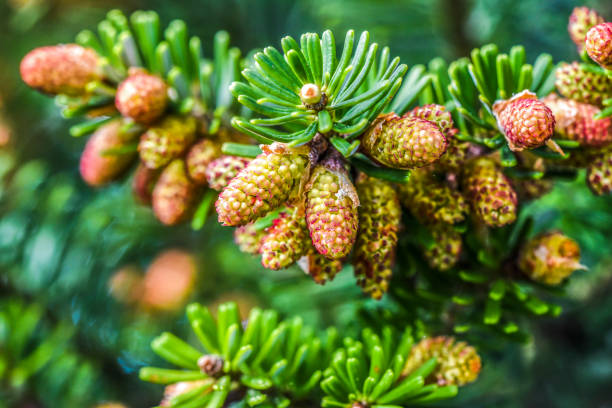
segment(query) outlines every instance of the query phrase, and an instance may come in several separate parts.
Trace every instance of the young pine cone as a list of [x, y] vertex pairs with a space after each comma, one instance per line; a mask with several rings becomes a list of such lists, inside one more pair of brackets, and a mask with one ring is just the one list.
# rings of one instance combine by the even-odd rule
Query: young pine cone
[[309, 253], [297, 261], [298, 266], [318, 284], [323, 285], [330, 281], [332, 281], [335, 277], [342, 269], [342, 262], [339, 260], [331, 260], [320, 254], [311, 246]]
[[437, 180], [432, 173], [424, 170], [413, 170], [408, 183], [398, 185], [398, 189], [402, 203], [413, 215], [421, 224], [429, 224], [441, 222], [451, 224], [457, 223], [463, 221], [469, 210], [469, 206], [467, 202], [460, 192], [453, 189], [444, 182]]
[[358, 284], [362, 287], [363, 291], [375, 299], [380, 299], [387, 290], [392, 273], [391, 267], [394, 261], [397, 242], [397, 235], [401, 220], [401, 210], [396, 191], [385, 181], [369, 177], [362, 174], [357, 181], [356, 187], [360, 200], [360, 206], [358, 210], [359, 218], [359, 229], [355, 245], [355, 250], [353, 263], [354, 271]]
[[115, 98], [115, 104], [118, 111], [125, 117], [131, 118], [136, 122], [144, 124], [150, 124], [159, 118], [164, 112], [168, 104], [168, 88], [166, 84], [160, 77], [145, 73], [140, 72], [130, 75], [122, 82], [118, 86]]
[[359, 202], [355, 188], [351, 182], [347, 173], [338, 160], [334, 158], [326, 161], [315, 168], [307, 188], [306, 219], [313, 245], [319, 253], [330, 259], [342, 259], [350, 252], [356, 237], [358, 225], [358, 218], [357, 209]]
[[561, 139], [577, 141], [583, 146], [594, 147], [598, 147], [606, 145], [612, 142], [612, 121], [610, 118], [596, 119], [593, 116], [601, 111], [595, 106], [575, 101], [571, 99], [561, 98], [552, 94], [542, 100], [551, 110], [556, 119], [555, 124], [555, 132]]
[[98, 66], [98, 56], [94, 51], [75, 44], [39, 47], [29, 52], [22, 60], [20, 66], [20, 73], [23, 80], [27, 85], [42, 92], [50, 94], [64, 94], [72, 96], [78, 96], [85, 93], [85, 86], [90, 82], [100, 78]]
[[458, 261], [461, 254], [462, 246], [462, 241], [461, 234], [454, 229], [451, 225], [440, 223], [430, 227], [430, 232], [434, 241], [433, 245], [429, 248], [425, 248], [424, 253], [424, 257], [431, 268], [441, 271], [446, 271], [453, 267]]
[[586, 50], [591, 59], [604, 68], [609, 70], [612, 69], [612, 22], [603, 22], [593, 27], [587, 32], [586, 41]]
[[238, 173], [248, 166], [251, 160], [249, 158], [234, 156], [223, 156], [217, 159], [216, 159], [209, 163], [205, 170], [206, 181], [208, 182], [208, 186], [213, 189], [219, 191], [226, 187], [233, 178], [236, 177]]
[[132, 151], [126, 152], [113, 152], [112, 149], [121, 149], [130, 143], [130, 137], [121, 131], [122, 120], [114, 120], [97, 129], [88, 140], [80, 159], [80, 172], [84, 181], [91, 186], [101, 186], [113, 180], [121, 174], [132, 162], [136, 154]]
[[164, 169], [155, 185], [152, 195], [152, 202], [153, 210], [156, 216], [163, 224], [170, 225], [174, 225], [184, 220], [191, 212], [196, 196], [196, 191], [197, 187], [188, 177], [183, 159], [175, 159]]
[[582, 63], [574, 62], [570, 64], [564, 63], [556, 70], [556, 86], [559, 93], [565, 97], [581, 102], [602, 107], [603, 100], [610, 97], [610, 89], [612, 89], [612, 76], [608, 76], [592, 72], [586, 69]]
[[265, 229], [256, 229], [253, 223], [238, 227], [234, 231], [234, 240], [241, 252], [254, 255], [259, 253], [260, 251], [262, 240], [266, 234]]
[[310, 246], [310, 239], [303, 210], [296, 209], [292, 214], [283, 213], [275, 220], [262, 239], [260, 249], [262, 265], [268, 269], [277, 270], [289, 267], [306, 254]]
[[511, 150], [518, 151], [535, 148], [544, 144], [552, 137], [555, 125], [555, 118], [550, 108], [537, 99], [536, 95], [528, 91], [524, 91], [507, 100], [496, 102], [493, 106], [493, 112], [495, 113], [499, 127], [506, 139]]
[[594, 10], [590, 9], [587, 7], [575, 7], [573, 10], [569, 18], [568, 29], [569, 34], [572, 40], [576, 44], [579, 53], [584, 47], [587, 33], [591, 27], [604, 22], [604, 19]]
[[597, 195], [604, 195], [612, 192], [612, 148], [606, 148], [599, 154], [594, 157], [587, 167], [587, 184], [593, 193]]
[[415, 117], [409, 113], [401, 117], [394, 114], [381, 115], [376, 119], [362, 138], [362, 147], [366, 155], [381, 164], [389, 167], [403, 169], [412, 169], [426, 166], [435, 162], [443, 155], [447, 147], [447, 139], [436, 123]]
[[579, 263], [580, 259], [580, 248], [576, 242], [559, 232], [551, 232], [539, 236], [529, 241], [522, 249], [519, 258], [518, 264], [521, 271], [527, 275], [532, 280], [549, 285], [558, 285], [574, 271], [578, 269], [585, 269], [585, 267]]
[[141, 161], [148, 167], [152, 169], [160, 168], [164, 166], [174, 159], [180, 157], [193, 142], [195, 138], [196, 122], [194, 118], [190, 117], [168, 116], [155, 126], [148, 129], [141, 137], [138, 147]]
[[208, 139], [202, 139], [196, 143], [190, 148], [186, 158], [188, 173], [191, 179], [197, 183], [203, 185], [207, 183], [206, 176], [206, 168], [210, 163], [221, 156], [221, 145], [216, 141]]
[[302, 192], [304, 181], [308, 176], [310, 167], [307, 149], [293, 149], [279, 143], [263, 146], [263, 152], [253, 160], [223, 189], [216, 203], [219, 222], [227, 226], [236, 226], [246, 224], [266, 214], [298, 196]]
[[508, 179], [498, 167], [496, 163], [490, 158], [482, 157], [474, 160], [468, 164], [464, 172], [463, 179], [463, 189], [466, 196], [470, 202], [474, 214], [483, 222], [492, 227], [500, 227], [512, 223], [516, 220], [517, 206], [517, 196]]
[[161, 170], [150, 169], [140, 162], [134, 173], [132, 181], [132, 191], [135, 198], [139, 203], [146, 205], [150, 205], [153, 190], [159, 176]]
[[413, 346], [407, 358], [402, 373], [402, 377], [408, 376], [412, 372], [433, 357], [437, 357], [437, 365], [433, 372], [426, 378], [426, 383], [435, 384], [439, 386], [452, 385], [463, 386], [476, 380], [481, 370], [481, 360], [475, 348], [464, 342], [456, 342], [453, 337], [441, 336], [424, 338], [417, 344]]

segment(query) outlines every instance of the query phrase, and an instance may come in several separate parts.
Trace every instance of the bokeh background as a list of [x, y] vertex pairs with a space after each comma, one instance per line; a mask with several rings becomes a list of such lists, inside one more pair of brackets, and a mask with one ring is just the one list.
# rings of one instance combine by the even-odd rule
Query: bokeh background
[[[587, 5], [612, 18], [612, 2], [606, 0], [579, 2], [571, 0], [129, 0], [0, 0], [0, 291], [0, 407], [89, 407], [104, 401], [120, 401], [131, 407], [149, 407], [160, 401], [161, 388], [138, 382], [137, 368], [157, 361], [149, 349], [150, 339], [162, 330], [187, 331], [181, 307], [192, 299], [212, 306], [225, 300], [236, 300], [244, 311], [255, 305], [278, 308], [283, 314], [297, 314], [316, 327], [336, 325], [346, 333], [359, 329], [359, 309], [369, 307], [347, 272], [330, 284], [319, 288], [296, 269], [277, 272], [264, 271], [255, 259], [239, 253], [231, 242], [231, 234], [210, 219], [204, 232], [193, 232], [188, 227], [162, 228], [148, 211], [137, 206], [129, 194], [129, 181], [96, 192], [86, 187], [77, 174], [78, 160], [84, 140], [68, 136], [69, 121], [62, 119], [52, 100], [27, 89], [18, 77], [19, 60], [33, 47], [71, 41], [82, 28], [94, 28], [109, 9], [119, 8], [127, 13], [138, 9], [156, 9], [165, 24], [175, 18], [186, 20], [191, 33], [202, 37], [206, 53], [216, 30], [225, 29], [243, 53], [271, 44], [278, 45], [281, 35], [328, 29], [343, 33], [346, 29], [369, 30], [374, 40], [387, 46], [407, 64], [426, 63], [437, 55], [449, 60], [467, 55], [471, 48], [495, 41], [503, 51], [516, 44], [524, 44], [530, 61], [543, 51], [551, 54], [556, 61], [576, 59], [575, 48], [566, 34], [567, 19], [574, 6]], [[580, 242], [589, 271], [580, 274], [569, 287], [562, 317], [533, 323], [534, 339], [526, 345], [504, 345], [485, 351], [485, 366], [480, 382], [467, 388], [453, 406], [488, 407], [612, 407], [612, 198], [594, 198], [580, 181], [560, 183], [553, 192], [528, 208], [540, 229], [559, 228]], [[31, 355], [41, 344], [43, 352]]]

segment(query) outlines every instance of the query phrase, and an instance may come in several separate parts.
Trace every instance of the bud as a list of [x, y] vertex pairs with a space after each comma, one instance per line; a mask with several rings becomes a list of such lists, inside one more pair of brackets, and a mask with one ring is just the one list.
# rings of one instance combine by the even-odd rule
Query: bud
[[128, 117], [139, 123], [146, 124], [150, 124], [160, 117], [164, 112], [168, 103], [168, 88], [165, 82], [159, 77], [145, 73], [139, 72], [128, 76], [118, 87], [115, 98], [115, 104], [118, 110], [124, 117]]
[[187, 177], [184, 161], [180, 159], [176, 159], [169, 164], [162, 172], [154, 188], [152, 195], [152, 202], [153, 210], [157, 218], [163, 223], [167, 225], [174, 225], [184, 220], [190, 213], [195, 200], [197, 186]]
[[207, 354], [200, 357], [197, 363], [199, 368], [201, 372], [211, 377], [216, 377], [222, 373], [224, 362], [223, 358], [221, 356], [212, 354]]
[[456, 342], [453, 337], [441, 336], [424, 338], [417, 344], [413, 346], [407, 359], [401, 377], [405, 377], [435, 356], [437, 360], [437, 365], [433, 372], [426, 378], [426, 383], [441, 386], [452, 385], [463, 386], [476, 380], [481, 370], [481, 360], [475, 348], [464, 342]]
[[555, 119], [550, 108], [537, 99], [536, 95], [526, 90], [509, 99], [494, 103], [493, 108], [500, 130], [504, 135], [511, 150], [518, 151], [535, 148], [544, 144], [552, 137], [555, 124]]
[[537, 282], [549, 285], [557, 285], [560, 283], [574, 271], [578, 269], [585, 269], [585, 267], [579, 263], [580, 257], [580, 248], [576, 242], [559, 232], [550, 232], [532, 239], [522, 248], [518, 262], [519, 268], [531, 279]]
[[258, 254], [260, 250], [261, 246], [261, 242], [266, 233], [265, 229], [256, 229], [254, 224], [251, 223], [237, 228], [234, 231], [234, 242], [238, 245], [241, 252], [251, 254]]
[[195, 138], [196, 122], [194, 118], [190, 117], [167, 116], [157, 125], [148, 129], [141, 137], [138, 147], [141, 161], [148, 167], [152, 169], [157, 169], [164, 166], [174, 159], [180, 157], [193, 142]]
[[134, 196], [138, 202], [144, 205], [148, 205], [151, 204], [151, 198], [154, 187], [159, 177], [160, 171], [158, 170], [150, 169], [140, 162], [134, 174], [132, 181], [132, 191]]
[[586, 50], [590, 58], [601, 66], [606, 69], [612, 69], [612, 22], [604, 22], [593, 27], [587, 32], [586, 41]]
[[415, 218], [422, 224], [443, 223], [453, 224], [463, 221], [470, 208], [467, 202], [460, 192], [453, 189], [446, 183], [437, 179], [432, 173], [425, 170], [415, 170], [411, 172], [409, 183], [398, 185], [398, 191], [403, 205], [408, 208]]
[[88, 140], [80, 159], [80, 172], [83, 180], [88, 184], [96, 187], [101, 186], [116, 179], [132, 162], [136, 154], [132, 151], [125, 152], [119, 150], [130, 144], [130, 136], [121, 131], [122, 124], [121, 120], [113, 120], [97, 129]]
[[129, 265], [121, 268], [114, 272], [108, 282], [109, 291], [113, 298], [122, 303], [132, 303], [138, 300], [141, 296], [142, 282], [142, 271], [137, 266]]
[[612, 192], [612, 148], [607, 148], [593, 158], [587, 166], [587, 184], [593, 193], [597, 195], [604, 195]]
[[612, 88], [612, 76], [608, 76], [604, 74], [599, 74], [588, 70], [585, 65], [577, 62], [570, 63], [572, 64], [563, 63], [556, 71], [556, 86], [559, 93], [565, 97], [581, 102], [602, 107], [603, 100], [609, 97], [609, 93]]
[[320, 88], [315, 84], [308, 83], [310, 84], [304, 84], [300, 91], [300, 98], [304, 105], [313, 105], [317, 104], [321, 101], [322, 95]]
[[316, 167], [307, 187], [306, 218], [313, 245], [319, 253], [330, 259], [340, 259], [348, 255], [355, 241], [358, 225], [357, 207], [359, 206], [359, 199], [346, 171], [342, 166], [339, 158], [332, 156]]
[[585, 44], [587, 33], [591, 27], [592, 27], [605, 21], [595, 10], [590, 9], [587, 7], [575, 7], [569, 17], [568, 30], [570, 37], [577, 47], [579, 52], [581, 52]]
[[579, 141], [582, 146], [597, 147], [606, 145], [612, 142], [612, 122], [611, 118], [595, 119], [593, 116], [601, 111], [595, 106], [575, 101], [571, 99], [561, 98], [551, 94], [542, 100], [551, 110], [556, 119], [555, 124], [555, 131], [560, 139]]
[[339, 260], [331, 260], [320, 254], [311, 246], [309, 253], [300, 259], [297, 263], [303, 271], [313, 279], [315, 283], [323, 285], [330, 281], [332, 281], [335, 277], [342, 269], [342, 262]]
[[290, 148], [280, 142], [262, 146], [263, 152], [253, 160], [223, 189], [216, 203], [216, 208], [220, 223], [227, 226], [244, 225], [260, 217], [294, 199], [303, 191], [303, 185], [309, 174], [310, 163], [308, 157], [308, 148]]
[[269, 269], [276, 270], [282, 269], [292, 265], [303, 256], [305, 255], [310, 247], [310, 239], [303, 210], [297, 209], [291, 214], [283, 213], [275, 220], [261, 241], [260, 253], [263, 266]]
[[192, 180], [199, 184], [206, 185], [206, 167], [214, 160], [221, 156], [221, 148], [218, 142], [208, 139], [202, 139], [192, 146], [187, 155], [186, 162], [189, 175]]
[[450, 269], [458, 262], [462, 248], [462, 240], [461, 236], [451, 225], [440, 223], [430, 227], [430, 232], [434, 242], [429, 248], [425, 248], [424, 257], [431, 268], [441, 271], [445, 271]]
[[27, 85], [42, 92], [53, 94], [66, 94], [72, 96], [77, 96], [85, 93], [85, 86], [90, 82], [99, 78], [98, 63], [98, 56], [94, 51], [75, 44], [39, 47], [29, 52], [22, 60], [20, 66], [21, 77]]
[[355, 245], [354, 262], [354, 271], [358, 284], [362, 287], [363, 291], [375, 299], [380, 299], [387, 290], [392, 273], [391, 267], [394, 261], [397, 244], [397, 235], [401, 220], [401, 210], [396, 192], [387, 182], [361, 174], [357, 181], [356, 188], [360, 199], [359, 216], [359, 230]]
[[471, 204], [474, 213], [483, 222], [492, 227], [500, 227], [512, 223], [516, 220], [517, 206], [517, 197], [515, 192], [507, 178], [492, 159], [487, 157], [482, 157], [474, 160], [468, 164], [464, 172], [463, 179], [463, 187], [464, 193]]
[[448, 141], [436, 123], [426, 120], [414, 117], [409, 113], [401, 117], [391, 113], [379, 116], [362, 137], [362, 147], [366, 155], [381, 164], [392, 168], [409, 169], [426, 166], [437, 161], [446, 150]]
[[220, 191], [228, 185], [231, 180], [250, 163], [251, 159], [237, 156], [223, 156], [209, 163], [205, 170], [206, 179], [210, 188]]

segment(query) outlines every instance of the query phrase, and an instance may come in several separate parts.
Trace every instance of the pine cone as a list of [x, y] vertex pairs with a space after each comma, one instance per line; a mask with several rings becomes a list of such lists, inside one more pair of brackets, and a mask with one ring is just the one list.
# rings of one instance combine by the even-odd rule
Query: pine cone
[[187, 155], [186, 162], [189, 175], [196, 183], [204, 185], [207, 182], [206, 177], [206, 168], [211, 162], [220, 157], [222, 153], [220, 144], [216, 141], [208, 139], [202, 139], [191, 147]]
[[160, 168], [164, 166], [174, 159], [180, 157], [193, 142], [195, 138], [196, 122], [194, 118], [190, 117], [167, 116], [157, 125], [148, 129], [141, 137], [138, 149], [141, 161], [148, 167], [152, 169]]
[[600, 109], [595, 106], [583, 103], [580, 103], [570, 99], [561, 98], [551, 94], [542, 100], [551, 110], [556, 119], [555, 124], [555, 131], [560, 139], [579, 141], [581, 145], [586, 146], [598, 147], [606, 145], [612, 142], [612, 121], [610, 118], [594, 119], [594, 115], [600, 112]]
[[435, 384], [439, 386], [452, 385], [463, 386], [476, 380], [479, 374], [481, 367], [481, 360], [475, 348], [464, 342], [456, 342], [453, 337], [441, 336], [424, 338], [417, 344], [413, 346], [407, 359], [401, 377], [405, 377], [433, 357], [437, 357], [437, 365], [435, 369], [426, 380], [426, 383]]
[[401, 220], [401, 210], [396, 192], [387, 182], [374, 178], [368, 177], [362, 174], [355, 185], [360, 199], [359, 216], [359, 229], [355, 245], [354, 263], [354, 271], [358, 284], [362, 287], [363, 291], [375, 299], [380, 299], [387, 290], [392, 273], [391, 267], [394, 261], [397, 242], [397, 235]]
[[77, 96], [85, 93], [85, 86], [90, 82], [100, 78], [98, 67], [98, 56], [94, 51], [75, 44], [39, 47], [29, 52], [22, 60], [20, 66], [20, 73], [23, 80], [27, 85], [42, 92], [53, 94], [66, 94], [72, 96]]
[[554, 184], [552, 180], [546, 179], [526, 179], [522, 180], [518, 180], [514, 181], [517, 193], [521, 201], [524, 200], [534, 200], [539, 198], [545, 195], [550, 192], [553, 188]]
[[101, 186], [117, 178], [132, 162], [135, 156], [135, 152], [113, 152], [112, 149], [119, 149], [129, 144], [130, 140], [129, 136], [121, 132], [122, 120], [114, 120], [97, 129], [89, 139], [81, 156], [80, 161], [80, 172], [84, 181], [91, 186]]
[[413, 170], [408, 183], [398, 185], [398, 189], [401, 201], [404, 206], [409, 209], [413, 216], [423, 224], [437, 223], [442, 222], [452, 224], [463, 221], [470, 208], [467, 202], [460, 192], [453, 189], [444, 182], [437, 180], [435, 176], [430, 172], [423, 170]]
[[118, 87], [115, 98], [115, 104], [118, 110], [124, 117], [128, 117], [139, 123], [146, 124], [150, 124], [160, 117], [164, 112], [168, 104], [168, 88], [165, 82], [160, 78], [156, 76], [140, 72], [128, 76]]
[[575, 7], [573, 10], [569, 18], [568, 31], [571, 38], [578, 48], [578, 52], [581, 52], [584, 47], [587, 33], [591, 27], [604, 22], [604, 19], [594, 10], [590, 9], [587, 7]]
[[453, 267], [458, 261], [460, 257], [462, 248], [462, 241], [461, 234], [456, 231], [451, 225], [441, 223], [430, 226], [430, 232], [435, 243], [429, 248], [425, 248], [424, 257], [431, 268], [441, 271], [446, 271]]
[[337, 274], [342, 270], [342, 262], [339, 260], [331, 260], [320, 254], [312, 246], [308, 254], [300, 259], [297, 263], [304, 272], [308, 275], [318, 284], [323, 285], [334, 279]]
[[559, 232], [550, 232], [534, 238], [528, 242], [522, 249], [519, 258], [518, 264], [521, 271], [527, 275], [532, 280], [549, 285], [558, 285], [574, 271], [578, 269], [586, 269], [579, 263], [580, 257], [580, 248], [576, 242]]
[[612, 192], [612, 148], [607, 148], [593, 158], [593, 160], [588, 164], [587, 171], [587, 184], [593, 193], [597, 195], [604, 195]]
[[234, 231], [234, 242], [238, 245], [241, 252], [256, 255], [254, 254], [259, 254], [261, 246], [262, 240], [266, 234], [265, 229], [256, 229], [253, 223], [238, 227]]
[[262, 265], [268, 269], [277, 270], [289, 267], [306, 254], [310, 246], [310, 240], [303, 211], [299, 209], [290, 214], [282, 213], [273, 223], [262, 240], [260, 250], [262, 261]]
[[237, 156], [223, 156], [208, 164], [205, 170], [206, 179], [210, 188], [220, 191], [228, 185], [232, 179], [250, 163], [251, 159]]
[[316, 167], [308, 184], [307, 191], [306, 215], [307, 223], [314, 246], [319, 253], [330, 259], [340, 259], [348, 255], [355, 241], [358, 225], [358, 218], [357, 209], [359, 202], [355, 188], [351, 182], [345, 169], [333, 158]]
[[264, 215], [300, 195], [303, 189], [303, 185], [308, 176], [310, 167], [307, 148], [292, 149], [278, 142], [271, 145], [262, 146], [263, 153], [258, 156], [223, 189], [216, 203], [216, 208], [220, 223], [227, 226], [244, 225]]
[[612, 78], [602, 74], [598, 74], [585, 69], [584, 65], [576, 62], [570, 64], [564, 63], [556, 70], [556, 86], [559, 92], [565, 97], [581, 102], [602, 107], [602, 103], [604, 99], [609, 98], [612, 87]]
[[454, 136], [448, 140], [448, 144], [446, 152], [442, 156], [434, 165], [435, 167], [448, 172], [458, 172], [464, 165], [468, 158], [468, 154], [471, 147], [471, 143], [459, 140]]
[[144, 205], [148, 205], [151, 203], [152, 193], [161, 171], [150, 169], [140, 162], [133, 176], [132, 185], [132, 192], [137, 201]]
[[518, 151], [539, 147], [545, 143], [552, 137], [555, 125], [555, 118], [550, 109], [542, 102], [537, 99], [536, 95], [526, 90], [509, 99], [494, 103], [493, 108], [499, 126], [506, 139], [511, 150]]
[[512, 223], [516, 220], [517, 206], [517, 198], [516, 194], [507, 178], [491, 158], [482, 157], [474, 160], [467, 165], [463, 177], [463, 186], [464, 192], [471, 204], [473, 211], [477, 217], [491, 227], [500, 227]]
[[437, 124], [428, 120], [416, 118], [409, 113], [401, 117], [394, 114], [381, 115], [376, 119], [362, 138], [362, 147], [366, 155], [381, 164], [392, 168], [409, 169], [423, 167], [435, 162], [445, 153], [447, 146], [447, 140]]
[[603, 22], [593, 27], [587, 32], [586, 41], [586, 50], [591, 59], [598, 63], [601, 67], [608, 69], [612, 69], [612, 22]]
[[446, 110], [445, 106], [434, 104], [429, 104], [422, 106], [417, 106], [409, 112], [407, 116], [423, 119], [435, 123], [444, 134], [447, 140], [453, 138], [458, 131], [454, 126], [451, 114]]
[[154, 188], [152, 195], [152, 202], [153, 210], [157, 218], [163, 223], [167, 225], [174, 225], [184, 220], [190, 214], [195, 200], [197, 186], [188, 178], [184, 161], [181, 159], [175, 159], [162, 172]]

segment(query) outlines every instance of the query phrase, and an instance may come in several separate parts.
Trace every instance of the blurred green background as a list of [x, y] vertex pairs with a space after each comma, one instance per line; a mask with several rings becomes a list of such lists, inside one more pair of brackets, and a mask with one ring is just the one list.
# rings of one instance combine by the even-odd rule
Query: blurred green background
[[[347, 272], [325, 287], [318, 287], [296, 269], [277, 272], [264, 271], [255, 259], [239, 253], [232, 243], [231, 233], [210, 220], [204, 232], [193, 232], [187, 227], [160, 227], [148, 210], [137, 207], [130, 195], [128, 181], [96, 192], [90, 189], [78, 178], [78, 159], [85, 140], [68, 136], [69, 121], [62, 119], [52, 100], [30, 90], [18, 79], [19, 60], [33, 47], [71, 41], [81, 29], [94, 27], [112, 7], [128, 12], [139, 9], [155, 9], [166, 23], [175, 18], [185, 19], [192, 34], [201, 36], [206, 54], [215, 31], [225, 29], [244, 54], [255, 48], [278, 44], [282, 35], [330, 29], [340, 33], [350, 28], [370, 31], [374, 41], [387, 46], [407, 64], [425, 63], [438, 55], [451, 60], [468, 54], [471, 48], [493, 41], [505, 51], [515, 44], [525, 45], [530, 61], [541, 52], [550, 52], [556, 61], [576, 59], [575, 47], [567, 36], [567, 19], [574, 6], [585, 5], [594, 8], [609, 19], [612, 15], [612, 2], [606, 0], [580, 2], [569, 0], [292, 0], [121, 0], [1, 0], [0, 7], [0, 136], [10, 132], [10, 143], [1, 150], [0, 167], [0, 407], [89, 407], [106, 400], [121, 401], [131, 407], [149, 407], [160, 401], [161, 389], [137, 381], [136, 369], [155, 360], [148, 346], [152, 336], [162, 330], [183, 330], [187, 327], [181, 311], [159, 298], [164, 279], [176, 279], [174, 273], [187, 273], [166, 270], [156, 258], [170, 248], [181, 248], [197, 271], [194, 285], [187, 284], [186, 297], [206, 304], [235, 299], [246, 309], [255, 304], [276, 307], [286, 314], [301, 314], [308, 322], [322, 327], [336, 323], [346, 333], [359, 328], [358, 308], [367, 304]], [[580, 242], [589, 272], [580, 273], [570, 286], [562, 318], [534, 323], [534, 340], [526, 346], [511, 345], [485, 355], [485, 366], [481, 381], [466, 390], [453, 406], [492, 407], [612, 407], [612, 258], [610, 238], [612, 231], [612, 199], [592, 197], [581, 180], [559, 184], [552, 193], [526, 209], [535, 215], [538, 229], [559, 228]], [[142, 300], [131, 299], [119, 290], [146, 275]], [[22, 363], [41, 343], [48, 348], [40, 367]], [[150, 268], [151, 263], [162, 266], [157, 275]]]

